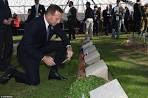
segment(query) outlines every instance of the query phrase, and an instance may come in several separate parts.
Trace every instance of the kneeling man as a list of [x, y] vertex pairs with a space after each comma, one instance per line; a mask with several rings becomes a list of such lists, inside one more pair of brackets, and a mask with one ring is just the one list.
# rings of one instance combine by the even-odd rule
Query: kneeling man
[[[18, 60], [21, 65], [23, 65], [24, 69], [24, 72], [20, 72], [16, 71], [16, 72], [11, 71], [9, 72], [13, 73], [15, 78], [17, 82], [19, 82], [31, 85], [38, 85], [40, 82], [39, 71], [39, 67], [41, 62], [45, 63], [48, 66], [50, 66], [50, 70], [49, 74], [48, 79], [55, 79], [60, 80], [67, 79], [58, 73], [58, 68], [66, 58], [67, 55], [67, 59], [71, 59], [71, 58], [73, 54], [72, 48], [69, 40], [59, 24], [61, 20], [63, 15], [63, 10], [58, 6], [53, 4], [48, 7], [46, 12], [44, 16], [43, 17], [39, 17], [34, 19], [27, 24], [26, 25], [24, 29], [24, 35], [18, 47]], [[52, 41], [51, 40], [51, 39], [54, 34], [58, 35], [61, 39], [63, 41], [56, 41], [58, 42]], [[11, 76], [9, 73], [9, 77]]]

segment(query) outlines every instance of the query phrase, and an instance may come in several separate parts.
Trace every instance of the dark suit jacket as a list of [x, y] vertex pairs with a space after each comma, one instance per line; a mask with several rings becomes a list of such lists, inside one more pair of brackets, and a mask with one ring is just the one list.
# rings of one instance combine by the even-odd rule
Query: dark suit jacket
[[68, 20], [69, 21], [67, 21], [70, 27], [75, 28], [73, 27], [77, 26], [78, 22], [77, 18], [76, 14], [77, 16], [77, 9], [75, 7], [71, 7], [69, 11], [70, 15], [67, 16]]
[[[45, 8], [44, 5], [39, 4], [38, 13], [42, 16], [43, 16], [45, 12]], [[36, 13], [36, 9], [34, 4], [31, 8], [31, 17], [32, 19], [35, 18]]]
[[129, 21], [130, 15], [129, 9], [127, 9], [125, 13], [124, 19], [125, 21]]
[[35, 18], [31, 21], [25, 25], [24, 31], [24, 35], [19, 45], [18, 50], [18, 59], [22, 61], [20, 62], [31, 62], [31, 60], [36, 61], [34, 62], [40, 63], [40, 62], [43, 57], [44, 56], [43, 51], [46, 51], [52, 47], [48, 47], [49, 43], [50, 45], [50, 40], [54, 34], [57, 34], [61, 39], [63, 43], [63, 46], [64, 44], [66, 48], [67, 45], [70, 45], [70, 42], [60, 26], [61, 25], [56, 25], [54, 28], [53, 33], [50, 33], [49, 35], [49, 40], [47, 40], [47, 33], [44, 20], [44, 19], [43, 15], [42, 17]]
[[89, 18], [93, 18], [94, 20], [94, 14], [93, 10], [89, 7], [88, 7], [85, 12], [85, 16], [84, 21], [88, 20], [86, 19]]
[[8, 18], [12, 17], [11, 11], [8, 4], [7, 0], [6, 0], [6, 4], [4, 4], [3, 0], [0, 0], [0, 23], [1, 25], [4, 19], [8, 19]]
[[76, 14], [77, 16], [77, 9], [75, 7], [71, 7], [69, 11], [70, 12], [70, 16], [69, 14], [68, 19], [76, 19], [77, 18]]
[[111, 12], [109, 13], [108, 14], [108, 10], [104, 9], [106, 10], [103, 10], [103, 15], [102, 13], [104, 25], [109, 22], [111, 22], [111, 18], [112, 18]]
[[135, 3], [134, 6], [134, 15], [133, 16], [135, 20], [141, 20], [142, 14], [141, 5], [137, 3]]
[[94, 13], [94, 21], [98, 21], [99, 20], [101, 16], [100, 17], [101, 13], [98, 11], [100, 10], [95, 11], [97, 12], [93, 11]]

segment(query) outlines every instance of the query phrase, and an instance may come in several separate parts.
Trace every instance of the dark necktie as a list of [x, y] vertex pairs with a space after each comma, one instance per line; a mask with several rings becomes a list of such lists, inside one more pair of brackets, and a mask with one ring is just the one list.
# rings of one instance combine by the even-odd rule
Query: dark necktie
[[47, 38], [48, 41], [49, 39], [50, 36], [49, 36], [52, 32], [53, 28], [50, 24], [48, 27]]

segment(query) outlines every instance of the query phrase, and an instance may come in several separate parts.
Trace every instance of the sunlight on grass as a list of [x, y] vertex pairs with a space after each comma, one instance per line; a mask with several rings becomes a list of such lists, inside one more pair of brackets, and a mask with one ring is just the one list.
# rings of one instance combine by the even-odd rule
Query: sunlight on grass
[[[120, 39], [116, 40], [110, 38], [105, 36], [97, 37], [94, 38], [93, 41], [101, 55], [101, 58], [104, 59], [108, 66], [113, 76], [113, 78], [117, 78], [120, 82], [125, 91], [129, 97], [130, 98], [148, 98], [148, 55], [144, 53], [138, 52], [132, 49], [127, 49], [122, 47], [122, 45], [123, 41], [127, 39], [127, 35], [123, 35]], [[35, 86], [31, 86], [23, 85], [25, 84], [16, 83], [14, 79], [12, 79], [9, 83], [4, 85], [0, 85], [0, 95], [11, 95], [15, 97], [13, 98], [65, 98], [66, 94], [66, 93], [71, 85], [76, 79], [77, 74], [78, 70], [78, 63], [79, 63], [78, 59], [80, 47], [82, 40], [84, 37], [84, 35], [78, 35], [79, 37], [75, 40], [71, 41], [74, 51], [74, 55], [73, 59], [65, 64], [65, 68], [60, 69], [60, 74], [61, 72], [64, 76], [68, 77], [68, 80], [64, 81], [47, 80], [47, 78], [49, 70], [43, 65], [40, 66], [41, 85], [34, 87]], [[15, 56], [13, 56], [13, 61], [11, 62], [19, 67], [21, 66], [18, 64]], [[18, 37], [14, 37], [14, 42], [18, 42], [22, 37], [23, 36], [16, 36]]]

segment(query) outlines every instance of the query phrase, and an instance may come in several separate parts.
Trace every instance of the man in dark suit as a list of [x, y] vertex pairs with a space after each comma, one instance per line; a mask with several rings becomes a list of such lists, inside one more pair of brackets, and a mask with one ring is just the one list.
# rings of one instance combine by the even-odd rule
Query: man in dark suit
[[97, 36], [100, 34], [98, 34], [99, 32], [99, 24], [101, 11], [101, 8], [98, 8], [96, 4], [94, 7], [94, 19], [93, 30], [93, 34]]
[[107, 5], [105, 10], [103, 10], [103, 15], [102, 13], [103, 17], [103, 25], [105, 33], [105, 35], [109, 36], [108, 35], [110, 32], [111, 34], [111, 25], [112, 19], [111, 21], [112, 17], [111, 12], [112, 11], [110, 7], [109, 9], [109, 5], [108, 7]]
[[45, 8], [44, 5], [39, 4], [39, 0], [35, 0], [35, 6], [34, 4], [31, 8], [31, 16], [30, 14], [31, 18], [32, 19], [36, 17], [43, 16], [45, 12]]
[[90, 36], [91, 40], [93, 37], [93, 23], [94, 17], [94, 13], [90, 5], [91, 5], [90, 2], [86, 2], [86, 8], [85, 13], [85, 17], [83, 21], [85, 21], [86, 27], [86, 34], [84, 35], [89, 36]]
[[[74, 40], [75, 38], [75, 32], [76, 34], [75, 28], [77, 24], [77, 9], [73, 6], [73, 2], [71, 0], [69, 3], [69, 7], [70, 7], [69, 11], [67, 15], [68, 21], [69, 35], [69, 36], [70, 41], [73, 37]], [[72, 38], [70, 37], [72, 36]]]
[[13, 42], [12, 38], [11, 23], [12, 19], [11, 16], [12, 18], [11, 12], [9, 7], [8, 2], [7, 0], [0, 0], [0, 69], [3, 71], [7, 69], [10, 65], [10, 63], [13, 47]]
[[120, 3], [122, 1], [118, 0], [116, 1], [117, 5], [113, 8], [112, 13], [112, 38], [117, 39], [119, 38], [121, 29], [121, 24], [124, 10], [123, 9], [123, 8]]
[[129, 24], [130, 16], [130, 12], [128, 8], [129, 7], [125, 7], [125, 13], [124, 18], [124, 22], [127, 32], [129, 32]]
[[[31, 85], [37, 85], [40, 83], [39, 70], [39, 66], [42, 61], [44, 63], [51, 68], [49, 74], [48, 79], [54, 79], [61, 80], [66, 79], [58, 73], [58, 68], [66, 58], [66, 52], [67, 54], [67, 59], [70, 60], [73, 54], [72, 48], [70, 42], [67, 37], [66, 35], [61, 28], [59, 24], [61, 20], [63, 13], [62, 9], [59, 6], [55, 5], [50, 5], [47, 10], [44, 16], [36, 18], [31, 21], [27, 24], [26, 25], [24, 29], [24, 35], [22, 40], [21, 41], [19, 46], [18, 47], [18, 60], [21, 65], [23, 65], [25, 73], [16, 71], [14, 75], [17, 82], [19, 82]], [[63, 41], [57, 42], [55, 42], [51, 41], [51, 39], [54, 34], [58, 35], [61, 39]], [[13, 75], [10, 75], [12, 72], [8, 74], [11, 76]]]
[[141, 5], [140, 0], [136, 0], [138, 1], [134, 4], [134, 15], [133, 13], [134, 21], [134, 25], [135, 29], [134, 27], [135, 32], [139, 33], [138, 34], [142, 33], [140, 32], [141, 26], [141, 20], [142, 16]]

